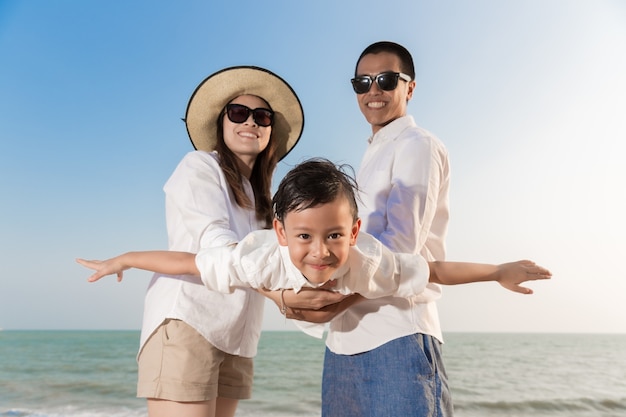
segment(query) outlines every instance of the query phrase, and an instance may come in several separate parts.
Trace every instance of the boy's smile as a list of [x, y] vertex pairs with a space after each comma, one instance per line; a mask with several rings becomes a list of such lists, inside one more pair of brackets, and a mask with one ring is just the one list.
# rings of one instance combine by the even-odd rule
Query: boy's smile
[[298, 211], [289, 211], [281, 224], [280, 220], [274, 219], [274, 227], [280, 245], [287, 246], [291, 261], [312, 284], [322, 284], [330, 280], [335, 272], [347, 262], [349, 254], [350, 246], [355, 245], [360, 226], [360, 219], [354, 221], [349, 202], [345, 196], [341, 195], [331, 202]]

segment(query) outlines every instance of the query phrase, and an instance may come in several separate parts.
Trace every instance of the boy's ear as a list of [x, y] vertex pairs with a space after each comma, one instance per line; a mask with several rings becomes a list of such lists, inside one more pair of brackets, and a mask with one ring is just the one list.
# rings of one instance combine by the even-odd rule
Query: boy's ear
[[283, 246], [287, 246], [287, 241], [286, 234], [283, 223], [277, 219], [275, 217], [273, 220], [273, 227], [276, 234], [279, 245]]
[[360, 230], [361, 224], [361, 220], [362, 219], [358, 218], [357, 219], [353, 225], [352, 228], [351, 232], [350, 245], [353, 246], [356, 244], [358, 234]]

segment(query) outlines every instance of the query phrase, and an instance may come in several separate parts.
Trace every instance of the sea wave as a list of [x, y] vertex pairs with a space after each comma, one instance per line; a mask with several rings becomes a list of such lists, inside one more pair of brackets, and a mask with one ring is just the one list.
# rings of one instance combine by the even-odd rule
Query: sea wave
[[0, 417], [145, 417], [147, 412], [146, 409], [111, 408], [93, 409], [87, 409], [71, 406], [67, 406], [56, 409], [18, 408], [0, 411]]
[[553, 415], [586, 416], [622, 417], [626, 415], [626, 397], [624, 398], [589, 398], [557, 399], [514, 401], [483, 401], [455, 402], [455, 409], [462, 415], [500, 416], [505, 415], [510, 417], [521, 416], [549, 416]]

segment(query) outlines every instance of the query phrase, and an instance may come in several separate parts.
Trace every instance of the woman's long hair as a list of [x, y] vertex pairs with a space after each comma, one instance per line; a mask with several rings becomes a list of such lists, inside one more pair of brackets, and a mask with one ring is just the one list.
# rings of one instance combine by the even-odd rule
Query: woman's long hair
[[[254, 208], [258, 220], [265, 222], [265, 228], [271, 228], [273, 215], [272, 210], [271, 179], [278, 162], [275, 142], [272, 138], [273, 129], [268, 145], [257, 157], [251, 172], [250, 181], [253, 191], [255, 200], [254, 205], [244, 191], [242, 176], [237, 157], [226, 145], [223, 134], [223, 123], [226, 107], [218, 115], [217, 126], [217, 137], [216, 150], [220, 157], [219, 164], [237, 203], [240, 207], [250, 209]], [[266, 103], [271, 110], [270, 105]]]

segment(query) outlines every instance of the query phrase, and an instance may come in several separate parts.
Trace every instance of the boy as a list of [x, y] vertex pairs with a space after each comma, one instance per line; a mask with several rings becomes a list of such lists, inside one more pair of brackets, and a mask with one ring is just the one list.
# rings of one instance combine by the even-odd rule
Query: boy
[[[123, 271], [132, 267], [168, 274], [200, 275], [206, 286], [212, 290], [228, 292], [237, 287], [250, 287], [260, 289], [279, 289], [292, 288], [297, 291], [305, 287], [331, 289], [345, 294], [358, 293], [367, 298], [389, 296], [408, 297], [421, 293], [428, 282], [447, 284], [482, 281], [497, 281], [509, 290], [529, 294], [533, 291], [518, 285], [524, 281], [550, 278], [550, 272], [528, 260], [498, 265], [445, 262], [427, 262], [420, 255], [396, 254], [387, 249], [378, 241], [365, 233], [359, 234], [360, 226], [355, 195], [356, 185], [352, 178], [328, 160], [315, 159], [304, 162], [291, 170], [281, 182], [273, 200], [275, 215], [273, 223], [274, 231], [263, 230], [250, 233], [235, 246], [206, 249], [197, 254], [167, 251], [130, 252], [105, 261], [76, 260], [84, 266], [97, 271], [88, 278], [91, 283], [106, 275], [115, 274], [122, 281]], [[322, 336], [318, 328], [307, 333]]]

